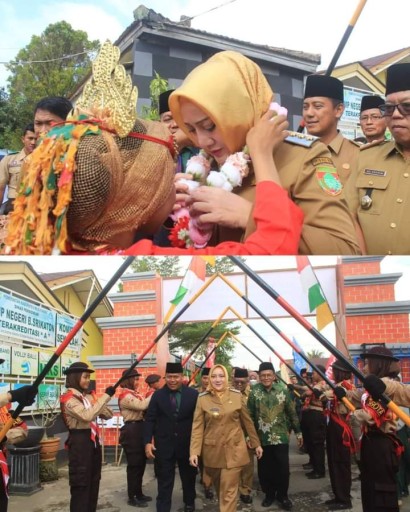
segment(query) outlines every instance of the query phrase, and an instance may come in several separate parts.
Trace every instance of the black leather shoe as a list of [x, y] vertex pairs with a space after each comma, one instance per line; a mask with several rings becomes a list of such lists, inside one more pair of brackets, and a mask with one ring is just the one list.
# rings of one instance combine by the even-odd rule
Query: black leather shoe
[[262, 507], [268, 507], [272, 505], [274, 503], [275, 499], [276, 498], [265, 497], [261, 504]]
[[195, 506], [191, 505], [185, 505], [184, 508], [184, 512], [194, 512], [195, 510]]
[[305, 470], [312, 470], [313, 468], [312, 464], [310, 463], [305, 463], [307, 464], [303, 464], [302, 467]]
[[277, 501], [278, 503], [283, 510], [289, 511], [292, 509], [293, 505], [293, 503], [287, 498], [281, 499], [283, 500], [277, 499]]
[[352, 502], [348, 503], [339, 502], [329, 506], [329, 510], [333, 511], [344, 510], [348, 510], [352, 509]]
[[206, 499], [211, 500], [214, 498], [214, 494], [211, 488], [206, 488], [204, 489], [205, 497]]
[[148, 502], [152, 501], [152, 497], [142, 494], [138, 496], [136, 496], [136, 500], [139, 501], [144, 502]]
[[324, 505], [333, 505], [339, 503], [339, 501], [335, 498], [327, 500], [324, 503]]
[[325, 474], [321, 474], [314, 471], [310, 472], [305, 474], [308, 479], [316, 479], [325, 478]]
[[251, 504], [253, 500], [251, 495], [246, 495], [240, 494], [240, 499], [243, 503], [247, 504]]
[[134, 499], [129, 499], [127, 503], [130, 506], [142, 508], [144, 508], [148, 507], [148, 504], [146, 502], [137, 500], [138, 499], [132, 498]]

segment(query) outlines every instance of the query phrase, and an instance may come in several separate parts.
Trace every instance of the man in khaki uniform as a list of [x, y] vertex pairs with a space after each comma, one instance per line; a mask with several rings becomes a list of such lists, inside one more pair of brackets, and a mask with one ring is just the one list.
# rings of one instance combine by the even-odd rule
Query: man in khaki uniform
[[347, 184], [346, 192], [351, 210], [356, 216], [361, 229], [368, 254], [410, 254], [410, 63], [394, 65], [387, 69], [386, 92], [386, 104], [379, 107], [385, 116], [387, 125], [393, 137], [393, 141], [382, 141], [361, 148], [357, 167]]
[[330, 76], [320, 75], [311, 75], [307, 77], [304, 97], [303, 108], [303, 119], [309, 134], [319, 137], [320, 141], [327, 145], [328, 148], [343, 185], [346, 183], [351, 171], [355, 167], [359, 151], [359, 145], [355, 142], [345, 138], [337, 129], [338, 123], [344, 112], [344, 92], [343, 83], [336, 78]]
[[[252, 503], [252, 496], [251, 496], [253, 484], [254, 466], [254, 452], [248, 445], [248, 453], [250, 462], [242, 468], [240, 477], [239, 488], [240, 498], [243, 503], [248, 504]], [[243, 398], [246, 404], [247, 403], [250, 391], [248, 369], [236, 368], [233, 382], [234, 388], [241, 392]]]
[[22, 165], [27, 156], [35, 149], [36, 143], [36, 136], [34, 132], [34, 125], [31, 123], [25, 126], [23, 135], [21, 139], [23, 143], [23, 149], [17, 154], [6, 155], [0, 162], [0, 205], [3, 201], [6, 186], [8, 186], [8, 200], [0, 207], [0, 213], [6, 215], [10, 213], [13, 209], [14, 200], [18, 192], [18, 187], [20, 180], [20, 173]]
[[379, 108], [385, 101], [379, 96], [373, 95], [362, 96], [360, 111], [360, 125], [368, 144], [378, 141], [385, 140], [386, 122], [385, 118]]

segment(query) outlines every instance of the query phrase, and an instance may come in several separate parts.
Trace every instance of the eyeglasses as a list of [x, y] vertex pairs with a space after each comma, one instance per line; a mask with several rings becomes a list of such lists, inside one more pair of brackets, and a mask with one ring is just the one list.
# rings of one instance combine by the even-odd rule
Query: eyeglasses
[[369, 119], [373, 121], [379, 120], [383, 118], [383, 116], [382, 115], [372, 114], [370, 115], [368, 115], [360, 117], [360, 121], [367, 122], [369, 121]]
[[404, 116], [409, 116], [410, 114], [410, 102], [403, 102], [405, 103], [391, 104], [384, 104], [379, 106], [379, 108], [384, 115], [387, 116], [392, 116], [396, 108], [397, 108], [400, 114]]

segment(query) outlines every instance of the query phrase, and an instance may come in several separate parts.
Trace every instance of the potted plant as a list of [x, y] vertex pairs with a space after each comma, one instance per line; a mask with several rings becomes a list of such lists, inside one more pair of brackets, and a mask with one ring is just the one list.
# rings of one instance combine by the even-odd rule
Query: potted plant
[[50, 481], [58, 479], [58, 471], [56, 459], [60, 444], [60, 438], [57, 436], [50, 435], [49, 430], [55, 423], [60, 413], [59, 400], [51, 401], [44, 399], [44, 409], [36, 415], [32, 415], [33, 421], [35, 425], [44, 429], [44, 435], [40, 442], [40, 481]]

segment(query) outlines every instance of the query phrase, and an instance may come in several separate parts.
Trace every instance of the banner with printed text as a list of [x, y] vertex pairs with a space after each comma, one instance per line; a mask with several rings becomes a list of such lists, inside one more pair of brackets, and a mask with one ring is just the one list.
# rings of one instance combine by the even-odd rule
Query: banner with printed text
[[0, 329], [3, 335], [24, 340], [31, 340], [49, 346], [55, 346], [55, 334], [56, 312], [41, 307], [12, 295], [0, 291]]
[[[77, 322], [77, 319], [71, 317], [67, 315], [61, 313], [57, 313], [56, 334], [56, 346], [59, 346], [65, 339], [67, 335]], [[70, 343], [67, 348], [75, 350], [78, 354], [81, 348], [82, 332], [81, 328], [74, 337]]]
[[12, 365], [11, 372], [13, 375], [30, 376], [37, 376], [38, 372], [38, 352], [30, 349], [23, 349], [19, 347], [12, 347]]
[[5, 360], [4, 361], [0, 366], [0, 374], [6, 375], [10, 375], [11, 373], [11, 347], [7, 345], [0, 345], [0, 358]]
[[48, 384], [42, 384], [39, 386], [38, 397], [38, 408], [41, 409], [55, 410], [59, 411], [59, 406], [60, 386], [56, 385]]
[[[48, 352], [39, 352], [38, 371], [39, 375], [41, 373], [52, 355], [52, 353]], [[54, 378], [58, 378], [61, 376], [60, 373], [60, 359], [58, 359], [54, 364], [46, 375], [45, 378], [53, 379]]]

